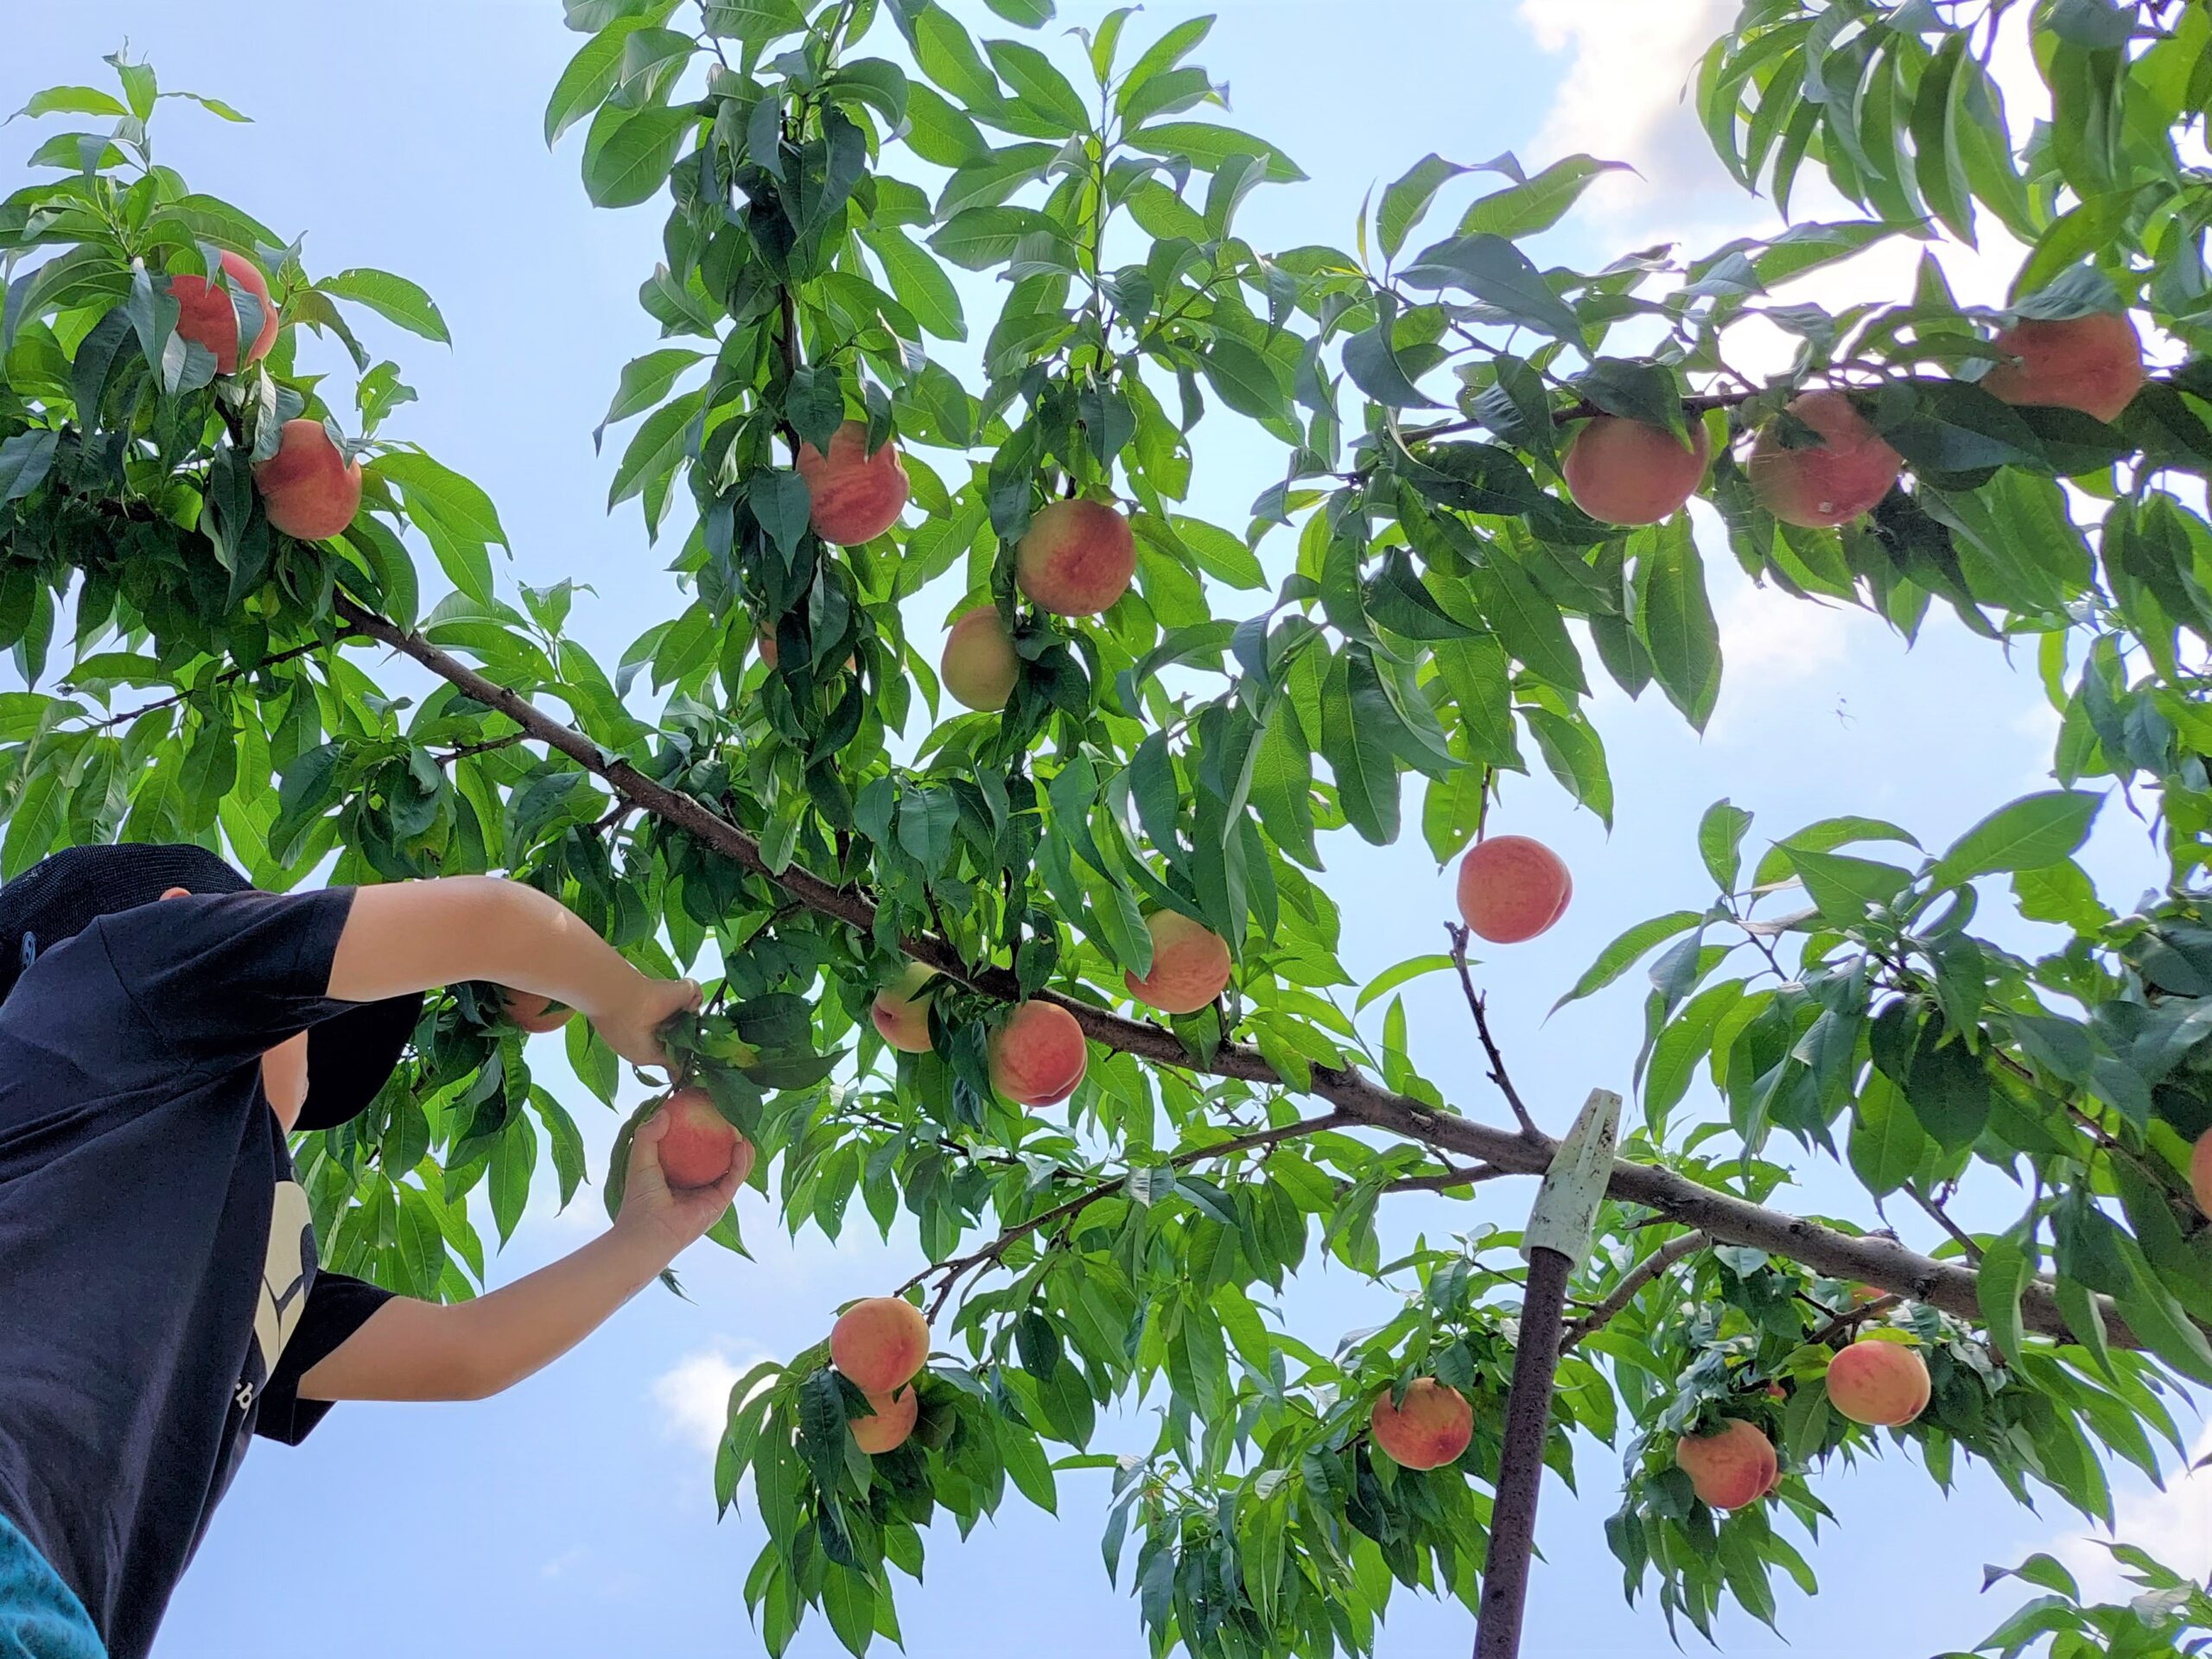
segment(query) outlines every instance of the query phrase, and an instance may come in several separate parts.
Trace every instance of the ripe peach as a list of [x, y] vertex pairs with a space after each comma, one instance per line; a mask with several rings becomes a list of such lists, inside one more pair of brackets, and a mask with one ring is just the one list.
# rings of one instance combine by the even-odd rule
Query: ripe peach
[[1573, 896], [1572, 877], [1564, 861], [1542, 843], [1523, 836], [1504, 835], [1478, 842], [1463, 858], [1458, 878], [1458, 902], [1464, 921], [1476, 934], [1495, 944], [1520, 943], [1541, 934], [1558, 920]]
[[1188, 1014], [1205, 1007], [1220, 996], [1232, 976], [1232, 964], [1228, 944], [1211, 930], [1179, 912], [1165, 911], [1150, 915], [1146, 923], [1153, 941], [1153, 963], [1150, 973], [1141, 980], [1133, 973], [1124, 973], [1129, 994], [1144, 1003], [1171, 1014]]
[[1623, 526], [1656, 524], [1670, 517], [1697, 491], [1710, 458], [1710, 442], [1702, 423], [1691, 422], [1692, 445], [1687, 447], [1667, 429], [1632, 419], [1602, 415], [1588, 420], [1573, 439], [1563, 459], [1562, 470], [1573, 501], [1593, 518]]
[[1756, 1425], [1740, 1419], [1730, 1419], [1707, 1435], [1684, 1436], [1675, 1445], [1675, 1463], [1689, 1478], [1698, 1498], [1717, 1510], [1737, 1510], [1761, 1498], [1778, 1478], [1778, 1457], [1770, 1440]]
[[811, 493], [811, 527], [824, 541], [853, 546], [876, 538], [892, 527], [909, 499], [910, 483], [896, 444], [887, 442], [871, 455], [868, 448], [868, 429], [865, 422], [846, 421], [833, 435], [826, 454], [810, 443], [800, 444], [795, 467]]
[[1455, 1389], [1431, 1377], [1421, 1377], [1408, 1386], [1402, 1404], [1393, 1407], [1389, 1389], [1378, 1394], [1370, 1409], [1370, 1430], [1374, 1442], [1402, 1467], [1416, 1471], [1432, 1470], [1457, 1460], [1471, 1440], [1473, 1417], [1471, 1404]]
[[170, 294], [180, 304], [175, 332], [182, 338], [212, 352], [219, 373], [234, 374], [239, 365], [239, 327], [231, 289], [245, 290], [259, 302], [263, 315], [262, 324], [245, 355], [249, 364], [266, 357], [278, 332], [278, 311], [262, 272], [246, 257], [227, 250], [220, 255], [220, 268], [231, 288], [219, 288], [208, 277], [182, 272], [170, 277]]
[[1055, 1104], [1069, 1097], [1084, 1077], [1088, 1054], [1081, 1028], [1072, 1014], [1055, 1003], [1032, 1001], [1022, 1003], [1002, 1026], [991, 1034], [986, 1049], [993, 1085], [1007, 1098], [1030, 1107]]
[[1787, 412], [1813, 429], [1824, 441], [1821, 447], [1789, 448], [1770, 430], [1762, 433], [1752, 450], [1747, 471], [1755, 496], [1778, 520], [1802, 527], [1828, 527], [1846, 524], [1872, 507], [1888, 493], [1902, 469], [1902, 457], [1872, 429], [1843, 392], [1826, 390], [1804, 393], [1787, 405]]
[[913, 1432], [918, 1416], [918, 1397], [911, 1387], [903, 1387], [890, 1394], [870, 1394], [868, 1399], [874, 1414], [849, 1419], [849, 1425], [860, 1450], [871, 1455], [887, 1453], [903, 1445]]
[[2057, 406], [2076, 409], [2107, 423], [2118, 418], [2145, 380], [2140, 339], [2132, 321], [2125, 313], [2094, 313], [2076, 318], [2059, 320], [2025, 319], [1998, 334], [1993, 344], [2017, 360], [1995, 365], [1978, 384], [2002, 401], [2017, 405]]
[[1035, 514], [1016, 551], [1016, 582], [1022, 593], [1044, 610], [1069, 618], [1105, 612], [1127, 591], [1135, 573], [1135, 556], [1133, 533], [1127, 518], [1112, 507], [1087, 499], [1073, 499], [1054, 501]]
[[559, 1029], [574, 1015], [574, 1008], [554, 1003], [551, 999], [537, 994], [509, 988], [504, 992], [503, 1003], [506, 1017], [519, 1028], [532, 1034], [542, 1034]]
[[870, 1013], [876, 1029], [893, 1049], [918, 1054], [931, 1049], [928, 1015], [929, 1003], [918, 995], [934, 971], [921, 963], [910, 964], [897, 981], [876, 993]]
[[663, 1108], [671, 1125], [659, 1144], [660, 1165], [665, 1181], [673, 1191], [709, 1187], [723, 1179], [735, 1167], [741, 1166], [744, 1173], [750, 1174], [754, 1149], [722, 1116], [703, 1089], [687, 1088], [674, 1091]]
[[1853, 1342], [1832, 1358], [1826, 1375], [1829, 1401], [1842, 1415], [1862, 1425], [1901, 1426], [1915, 1420], [1929, 1403], [1931, 1387], [1928, 1369], [1917, 1352], [1900, 1344], [1869, 1338]]
[[988, 606], [965, 613], [952, 626], [941, 663], [941, 677], [945, 689], [963, 706], [977, 711], [995, 713], [1004, 708], [1020, 677], [1020, 658], [995, 608]]
[[262, 494], [269, 523], [280, 532], [306, 542], [337, 536], [351, 524], [359, 506], [363, 476], [359, 461], [346, 461], [320, 422], [300, 417], [283, 423], [277, 453], [254, 467], [254, 479]]
[[2190, 1180], [2192, 1192], [2200, 1211], [2212, 1217], [2212, 1130], [2209, 1130], [2194, 1143], [2190, 1166]]
[[920, 1310], [900, 1297], [875, 1297], [857, 1301], [839, 1316], [833, 1327], [830, 1340], [831, 1358], [837, 1370], [872, 1398], [888, 1395], [907, 1384], [926, 1363], [931, 1340], [930, 1329]]

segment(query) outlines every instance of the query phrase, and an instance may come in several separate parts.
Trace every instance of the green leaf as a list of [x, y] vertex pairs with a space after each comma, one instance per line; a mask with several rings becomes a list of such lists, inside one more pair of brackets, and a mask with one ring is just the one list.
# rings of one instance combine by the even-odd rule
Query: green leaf
[[645, 14], [616, 19], [580, 48], [561, 75], [550, 99], [543, 118], [543, 136], [550, 149], [574, 123], [594, 112], [613, 91], [619, 79], [629, 35], [642, 29], [658, 26], [673, 9], [674, 0], [663, 0]]
[[1573, 310], [1546, 283], [1541, 273], [1512, 242], [1496, 235], [1479, 233], [1435, 245], [1421, 252], [1401, 275], [1408, 285], [1424, 288], [1459, 287], [1522, 323], [1571, 343], [1580, 341], [1581, 324]]
[[690, 348], [666, 347], [632, 360], [621, 371], [616, 393], [604, 418], [594, 433], [595, 448], [607, 427], [620, 423], [660, 404], [685, 370], [703, 359], [706, 353]]
[[1308, 176], [1274, 145], [1236, 130], [1208, 123], [1168, 121], [1155, 123], [1125, 134], [1123, 142], [1134, 148], [1162, 156], [1187, 158], [1198, 169], [1211, 172], [1218, 168], [1231, 156], [1254, 156], [1264, 160], [1266, 181], [1278, 184], [1300, 182]]
[[1791, 863], [1824, 920], [1841, 928], [1862, 923], [1873, 908], [1890, 905], [1911, 881], [1911, 873], [1893, 865], [1844, 855], [1817, 852], [1808, 848], [1792, 847], [1789, 853]]
[[2050, 791], [2020, 798], [1988, 815], [1959, 837], [1937, 861], [1932, 878], [1938, 886], [1955, 885], [1986, 874], [2041, 869], [2070, 857], [2085, 842], [2105, 798], [2087, 791]]
[[1852, 1168], [1870, 1193], [1879, 1198], [1906, 1185], [1933, 1149], [1920, 1124], [1893, 1084], [1883, 1073], [1871, 1073], [1856, 1102], [1847, 1154]]
[[1786, 879], [1792, 873], [1791, 853], [1795, 849], [1822, 853], [1858, 841], [1893, 841], [1917, 847], [1917, 841], [1902, 828], [1883, 820], [1848, 815], [1815, 822], [1773, 845], [1763, 856], [1753, 877], [1755, 886], [1766, 887]]
[[418, 501], [448, 525], [480, 542], [512, 547], [493, 502], [480, 486], [416, 448], [389, 451], [374, 462], [374, 471], [387, 481], [399, 486], [411, 503]]
[[1347, 818], [1363, 838], [1377, 846], [1395, 842], [1400, 827], [1400, 788], [1391, 736], [1401, 725], [1363, 648], [1354, 647], [1338, 656], [1332, 664], [1321, 700], [1321, 753], [1330, 765]]
[[625, 207], [649, 200], [666, 181], [680, 143], [698, 120], [690, 106], [676, 109], [651, 107], [632, 112], [608, 105], [594, 119], [583, 159], [583, 180], [588, 198], [598, 207]]
[[986, 41], [984, 49], [998, 74], [1024, 102], [1032, 113], [1046, 115], [1063, 124], [1070, 133], [1090, 130], [1090, 115], [1073, 86], [1042, 52], [1027, 43], [1001, 40]]
[[79, 86], [53, 86], [35, 94], [9, 121], [22, 117], [35, 118], [51, 113], [81, 114], [123, 118], [132, 113], [125, 105], [111, 94], [95, 88]]
[[957, 290], [942, 267], [902, 231], [895, 227], [879, 226], [862, 230], [862, 239], [881, 264], [894, 296], [906, 307], [925, 333], [941, 340], [964, 340], [968, 335]]
[[1200, 360], [1208, 382], [1230, 409], [1256, 419], [1287, 418], [1290, 412], [1287, 390], [1274, 360], [1237, 336], [1223, 335], [1217, 338]]
[[1977, 1300], [1993, 1344], [2006, 1363], [2013, 1363], [2024, 1351], [2025, 1339], [2020, 1310], [2023, 1290], [2034, 1275], [2034, 1266], [2013, 1239], [2007, 1236], [1991, 1241], [1984, 1249], [1976, 1281]]
[[1572, 988], [1553, 1003], [1550, 1012], [1592, 995], [1620, 979], [1634, 963], [1656, 944], [1696, 927], [1703, 918], [1701, 912], [1683, 910], [1652, 918], [1631, 925], [1605, 947]]
[[364, 304], [404, 328], [437, 343], [450, 344], [450, 335], [441, 313], [427, 292], [410, 281], [385, 271], [367, 268], [356, 268], [342, 271], [315, 284], [318, 292]]
[[1489, 234], [1511, 238], [1534, 234], [1554, 226], [1572, 207], [1589, 184], [1605, 171], [1627, 169], [1627, 163], [1599, 160], [1583, 153], [1561, 159], [1526, 181], [1476, 200], [1460, 222], [1458, 232], [1462, 236]]
[[1740, 870], [1740, 844], [1754, 817], [1725, 798], [1713, 804], [1702, 817], [1698, 831], [1698, 843], [1704, 863], [1723, 894], [1732, 893]]
[[803, 29], [807, 19], [798, 0], [703, 0], [703, 25], [708, 34], [722, 38], [733, 38], [755, 44], [769, 41]]
[[1540, 678], [1563, 690], [1587, 696], [1588, 687], [1581, 661], [1556, 604], [1538, 588], [1517, 564], [1500, 556], [1471, 573], [1468, 582], [1484, 615], [1509, 653]]
[[1703, 569], [1686, 515], [1675, 514], [1668, 523], [1635, 538], [1639, 551], [1635, 575], [1638, 635], [1649, 652], [1656, 676], [1668, 696], [1695, 730], [1702, 731], [1718, 698], [1721, 671], [1719, 631], [1706, 588]]
[[1433, 973], [1451, 970], [1454, 964], [1450, 956], [1440, 952], [1413, 957], [1395, 964], [1379, 974], [1363, 988], [1355, 1004], [1355, 1013], [1362, 1012], [1381, 998], [1414, 979]]
[[1474, 169], [1430, 153], [1384, 190], [1376, 217], [1377, 239], [1386, 257], [1394, 259], [1412, 230], [1426, 214], [1438, 190], [1452, 178]]
[[702, 393], [686, 393], [652, 412], [632, 435], [611, 482], [607, 504], [610, 510], [626, 499], [644, 493], [652, 480], [668, 478], [688, 454], [688, 431], [698, 411]]

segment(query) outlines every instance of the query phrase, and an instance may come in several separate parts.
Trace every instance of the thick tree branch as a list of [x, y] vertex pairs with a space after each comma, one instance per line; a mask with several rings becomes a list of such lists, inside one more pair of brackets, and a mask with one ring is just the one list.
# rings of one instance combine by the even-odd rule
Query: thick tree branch
[[[1608, 1195], [1708, 1234], [1714, 1241], [1764, 1249], [1829, 1276], [1867, 1284], [1980, 1324], [1975, 1272], [1962, 1264], [1935, 1261], [1885, 1236], [1855, 1236], [1720, 1192], [1663, 1166], [1616, 1161]], [[439, 648], [340, 594], [334, 602], [344, 620], [501, 713], [607, 784], [615, 793], [756, 874], [773, 880], [808, 908], [867, 931], [876, 907], [864, 893], [831, 883], [795, 864], [772, 872], [754, 840], [695, 799], [658, 783], [585, 736]], [[1541, 1174], [1554, 1150], [1549, 1140], [1437, 1111], [1348, 1069], [1314, 1066], [1309, 1092], [1336, 1108], [1349, 1121], [1516, 1173]], [[1126, 1020], [1096, 1005], [1046, 991], [1039, 996], [1070, 1011], [1090, 1041], [1169, 1068], [1272, 1087], [1290, 1087], [1254, 1048], [1228, 1043], [1208, 1061], [1196, 1060], [1166, 1027]], [[978, 990], [1010, 1002], [1022, 1000], [1020, 983], [1007, 969], [970, 968], [947, 941], [914, 935], [900, 942], [907, 955]], [[2047, 1283], [2029, 1284], [2020, 1310], [2025, 1328], [2064, 1342], [2074, 1340]], [[2141, 1346], [2113, 1307], [2103, 1304], [2110, 1341], [2130, 1349]]]
[[1561, 1342], [1562, 1353], [1603, 1327], [1621, 1313], [1651, 1282], [1685, 1259], [1709, 1247], [1713, 1241], [1702, 1232], [1694, 1231], [1666, 1242], [1635, 1265], [1614, 1290], [1586, 1314], [1568, 1323]]

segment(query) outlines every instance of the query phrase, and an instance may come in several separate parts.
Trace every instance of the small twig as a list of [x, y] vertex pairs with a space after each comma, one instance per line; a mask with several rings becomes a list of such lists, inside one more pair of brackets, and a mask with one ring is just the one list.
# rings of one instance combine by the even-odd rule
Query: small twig
[[1500, 1091], [1516, 1118], [1523, 1135], [1540, 1141], [1548, 1139], [1538, 1128], [1510, 1079], [1501, 1052], [1487, 1023], [1485, 998], [1474, 988], [1466, 954], [1469, 929], [1446, 922], [1446, 928], [1452, 944], [1451, 957], [1456, 968], [1483, 1047], [1490, 1063], [1489, 1077]]
[[1883, 1314], [1903, 1304], [1908, 1299], [1897, 1294], [1889, 1294], [1835, 1316], [1807, 1339], [1808, 1345], [1826, 1344], [1837, 1335], [1847, 1331], [1853, 1331], [1866, 1319]]
[[1968, 1259], [1978, 1266], [1983, 1255], [1982, 1249], [1952, 1220], [1939, 1203], [1920, 1192], [1916, 1187], [1909, 1184], [1902, 1190], [1960, 1245]]
[[1588, 1314], [1568, 1323], [1561, 1344], [1562, 1353], [1616, 1318], [1648, 1285], [1688, 1257], [1708, 1248], [1712, 1240], [1702, 1231], [1692, 1231], [1664, 1243], [1630, 1269], [1620, 1284]]
[[462, 745], [435, 756], [436, 763], [442, 766], [454, 764], [463, 759], [512, 747], [525, 741], [529, 734], [519, 731], [502, 737]]
[[[250, 666], [235, 667], [219, 673], [208, 683], [208, 687], [226, 683], [264, 669], [320, 652], [348, 638], [359, 637], [351, 627], [340, 627], [328, 641], [319, 639], [273, 654]], [[102, 731], [135, 721], [142, 715], [186, 702], [207, 687], [199, 687], [163, 697], [96, 721], [85, 729], [92, 732]]]
[[[943, 1275], [926, 1316], [934, 1323], [962, 1277], [1000, 1262], [1014, 1244], [1039, 1231], [1071, 1221], [1093, 1205], [1126, 1189], [1128, 1176], [1124, 1174], [1098, 1183], [1032, 1218], [1010, 1228], [972, 1254], [925, 1268], [893, 1293], [902, 1296], [933, 1274]], [[1281, 1142], [1335, 1128], [1351, 1121], [1344, 1113], [1334, 1111], [1310, 1119], [1236, 1137], [1207, 1147], [1188, 1150], [1168, 1160], [1170, 1168], [1180, 1169], [1200, 1161], [1272, 1147]]]
[[1470, 1166], [1449, 1166], [1440, 1173], [1402, 1178], [1386, 1184], [1381, 1190], [1387, 1194], [1421, 1191], [1444, 1192], [1479, 1184], [1516, 1173], [1491, 1164]]

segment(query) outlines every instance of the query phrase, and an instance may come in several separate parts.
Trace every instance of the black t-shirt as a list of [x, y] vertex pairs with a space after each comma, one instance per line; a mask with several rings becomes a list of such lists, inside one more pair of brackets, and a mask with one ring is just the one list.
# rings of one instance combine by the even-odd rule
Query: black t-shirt
[[353, 892], [333, 889], [286, 896], [251, 893], [181, 896], [106, 916], [38, 958], [0, 1004], [0, 1512], [16, 1523], [79, 1597], [116, 1659], [140, 1659], [254, 1432], [296, 1445], [328, 1408], [296, 1395], [299, 1377], [360, 1326], [387, 1294], [338, 1274], [319, 1274], [308, 1206], [261, 1083], [264, 1051], [351, 1005], [327, 997], [329, 970]]

